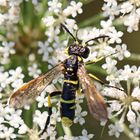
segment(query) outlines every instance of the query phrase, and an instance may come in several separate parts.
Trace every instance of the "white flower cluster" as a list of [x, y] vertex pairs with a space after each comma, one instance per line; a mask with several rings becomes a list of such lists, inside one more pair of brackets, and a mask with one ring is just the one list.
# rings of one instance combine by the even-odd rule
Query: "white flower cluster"
[[111, 66], [108, 65], [104, 66], [105, 69], [110, 69], [110, 70], [108, 70], [109, 74], [109, 75], [107, 78], [108, 81], [110, 81], [111, 85], [120, 86], [120, 89], [124, 89], [121, 87], [121, 83], [122, 81], [126, 83], [127, 89], [123, 91], [116, 89], [112, 88], [104, 88], [103, 94], [107, 97], [107, 102], [109, 105], [108, 111], [109, 113], [109, 118], [111, 119], [115, 117], [118, 117], [118, 121], [115, 121], [115, 124], [113, 124], [109, 125], [109, 130], [110, 128], [109, 135], [114, 135], [117, 137], [119, 137], [120, 133], [124, 131], [124, 124], [127, 122], [125, 121], [129, 122], [129, 128], [133, 129], [134, 133], [136, 136], [140, 136], [140, 122], [139, 124], [140, 116], [140, 90], [139, 86], [140, 80], [140, 67], [132, 66], [131, 68], [129, 65], [125, 65], [123, 69], [118, 70], [115, 66], [113, 62], [112, 64], [112, 72], [111, 69]]
[[23, 83], [24, 74], [23, 76], [21, 67], [17, 67], [16, 70], [9, 70], [9, 72], [1, 71], [0, 72], [0, 89], [1, 97], [6, 95], [2, 93], [5, 91], [5, 92], [7, 91], [10, 95], [9, 91], [10, 93], [9, 89], [10, 89], [9, 85], [10, 86], [14, 89], [16, 89], [20, 87]]
[[46, 31], [46, 35], [49, 37], [48, 40], [50, 42], [55, 41], [53, 40], [57, 41], [58, 37], [57, 36], [60, 32], [59, 25], [60, 27], [60, 23], [62, 23], [66, 25], [69, 29], [70, 30], [72, 31], [73, 29], [77, 29], [76, 21], [73, 19], [68, 17], [70, 16], [74, 17], [73, 18], [77, 16], [77, 13], [80, 14], [82, 13], [82, 8], [81, 10], [82, 4], [81, 2], [76, 3], [75, 1], [71, 1], [69, 6], [68, 6], [64, 9], [62, 9], [62, 3], [58, 0], [53, 0], [49, 2], [48, 3], [49, 9], [48, 9], [50, 13], [49, 14], [50, 16], [47, 15], [43, 20], [45, 24], [48, 28], [47, 33]]
[[22, 112], [23, 111], [19, 110], [15, 111], [13, 108], [5, 107], [0, 103], [0, 139], [3, 139], [8, 140], [17, 138], [17, 134], [16, 130], [18, 130], [18, 135], [25, 134], [27, 130], [27, 126], [24, 123], [24, 122], [20, 116]]
[[[104, 57], [111, 55], [112, 55], [111, 57], [107, 57], [106, 65], [114, 66], [110, 65], [110, 62], [112, 63], [116, 60], [112, 60], [112, 56], [120, 60], [124, 59], [124, 57], [128, 57], [130, 56], [130, 52], [127, 49], [127, 48], [126, 44], [122, 44], [121, 45], [122, 41], [121, 37], [123, 36], [123, 32], [119, 31], [117, 31], [113, 25], [111, 20], [107, 20], [109, 21], [101, 21], [101, 25], [102, 29], [99, 29], [95, 27], [94, 28], [90, 28], [79, 30], [78, 34], [78, 38], [83, 41], [83, 43], [91, 39], [93, 39], [97, 37], [104, 36], [109, 36], [105, 38], [104, 37], [98, 40], [90, 41], [89, 43], [90, 47], [90, 53], [89, 57], [84, 61], [95, 60], [99, 58]], [[112, 43], [113, 44], [116, 43], [116, 46], [112, 47]], [[117, 60], [116, 62], [115, 66], [117, 64]], [[91, 45], [92, 44], [94, 45]], [[110, 58], [110, 61], [109, 60]], [[109, 67], [108, 68], [109, 70]]]
[[[66, 57], [63, 52], [67, 45], [68, 41], [61, 41], [60, 36], [60, 24], [62, 23], [66, 25], [72, 33], [74, 31], [72, 30], [77, 30], [78, 27], [77, 27], [75, 19], [74, 19], [77, 15], [82, 13], [82, 3], [80, 2], [76, 3], [75, 1], [71, 1], [69, 6], [68, 6], [64, 9], [63, 9], [61, 1], [57, 0], [53, 0], [48, 2], [48, 9], [47, 16], [43, 18], [43, 22], [44, 22], [47, 28], [46, 33], [45, 33], [48, 38], [47, 41], [43, 42], [40, 41], [38, 44], [39, 48], [38, 52], [39, 54], [43, 54], [43, 61], [47, 61], [50, 65], [47, 67], [51, 68], [52, 65], [56, 65], [59, 61], [63, 61]], [[71, 17], [72, 15], [72, 19]], [[56, 52], [58, 53], [55, 53]]]
[[[140, 67], [125, 65], [123, 69], [117, 69], [117, 63], [125, 58], [130, 56], [130, 53], [127, 49], [127, 45], [122, 42], [123, 32], [117, 30], [112, 23], [115, 18], [122, 14], [124, 25], [128, 26], [128, 31], [138, 30], [138, 26], [140, 17], [140, 2], [137, 0], [120, 1], [114, 0], [104, 0], [105, 4], [103, 5], [104, 15], [110, 18], [106, 21], [101, 21], [100, 23], [101, 29], [91, 27], [80, 29], [78, 32], [78, 39], [82, 40], [82, 45], [88, 45], [90, 49], [90, 55], [84, 62], [99, 60], [105, 57], [105, 62], [101, 67], [106, 70], [107, 74], [106, 80], [109, 81], [109, 85], [118, 87], [124, 91], [118, 89], [107, 87], [100, 89], [107, 100], [109, 117], [110, 120], [116, 120], [111, 124], [109, 126], [109, 135], [119, 137], [125, 128], [124, 124], [128, 124], [130, 128], [138, 138], [140, 135], [140, 89], [139, 85], [140, 81]], [[9, 63], [10, 59], [9, 56], [15, 53], [13, 46], [16, 45], [12, 42], [3, 42], [0, 48], [0, 64], [4, 65], [0, 67], [0, 97], [1, 101], [0, 106], [0, 139], [7, 139], [5, 140], [15, 139], [18, 137], [23, 137], [23, 134], [27, 133], [32, 140], [39, 139], [39, 134], [44, 128], [48, 115], [48, 111], [40, 111], [39, 109], [48, 107], [48, 98], [45, 94], [57, 90], [54, 86], [58, 80], [62, 87], [62, 79], [55, 79], [51, 82], [54, 84], [48, 86], [37, 98], [37, 107], [38, 107], [33, 115], [33, 125], [31, 129], [27, 126], [22, 118], [22, 111], [9, 108], [5, 105], [6, 103], [5, 99], [11, 93], [11, 88], [15, 90], [22, 85], [24, 76], [21, 67], [17, 67], [14, 71], [13, 69], [5, 71], [5, 64]], [[38, 54], [42, 55], [42, 61], [48, 62], [48, 69], [67, 58], [64, 51], [68, 43], [68, 39], [64, 39], [64, 33], [60, 35], [60, 24], [64, 23], [71, 33], [78, 29], [75, 18], [77, 15], [82, 13], [82, 3], [80, 2], [71, 1], [68, 6], [64, 8], [62, 0], [53, 0], [48, 2], [48, 9], [43, 20], [46, 26], [46, 31], [47, 41], [38, 41]], [[88, 140], [93, 139], [94, 134], [88, 134], [87, 130], [83, 129], [81, 136], [70, 136], [66, 135], [58, 137], [56, 125], [61, 121], [60, 104], [59, 97], [55, 97], [50, 100], [55, 105], [52, 109], [52, 113], [49, 126], [46, 131], [41, 137], [42, 139], [59, 140]], [[4, 7], [5, 11], [0, 14], [0, 25], [16, 24], [19, 20], [19, 13], [20, 11], [19, 6], [22, 0], [0, 0], [0, 7]], [[85, 122], [85, 118], [87, 115], [87, 111], [83, 111], [81, 105], [83, 102], [84, 95], [76, 94], [76, 106], [74, 123], [80, 124], [82, 126]], [[37, 62], [34, 54], [29, 54], [29, 60], [28, 71], [30, 76], [34, 78], [38, 77], [42, 73]], [[33, 6], [37, 6], [40, 2], [37, 0], [32, 0]], [[96, 40], [90, 40], [100, 36], [103, 38]], [[126, 84], [126, 87], [122, 86], [122, 82]], [[86, 44], [87, 40], [91, 41]]]
[[127, 26], [127, 30], [128, 32], [137, 31], [138, 29], [140, 18], [140, 1], [138, 0], [130, 0], [126, 1], [118, 0], [104, 0], [105, 3], [104, 4], [102, 8], [104, 12], [103, 14], [108, 17], [112, 20], [114, 20], [115, 17], [119, 16], [119, 19], [120, 17], [125, 26]]
[[3, 41], [0, 47], [0, 64], [5, 64], [9, 63], [10, 59], [9, 57], [11, 54], [15, 54], [15, 49], [13, 48], [15, 44], [14, 42], [8, 42], [4, 41], [4, 43]]
[[50, 45], [47, 41], [43, 42], [39, 41], [38, 44], [39, 49], [38, 50], [38, 54], [42, 54], [43, 56], [42, 55], [42, 60], [48, 62], [49, 65], [48, 66], [49, 69], [58, 64], [59, 62], [64, 60], [65, 58], [66, 60], [66, 55], [64, 53], [64, 49], [67, 45], [67, 40], [62, 42], [56, 42], [58, 43], [54, 42], [51, 46], [50, 48]]
[[17, 0], [19, 1], [15, 0], [1, 0], [0, 3], [0, 7], [6, 10], [4, 10], [4, 11], [0, 13], [0, 25], [4, 26], [7, 25], [5, 26], [9, 25], [7, 26], [18, 23], [19, 19], [20, 10], [19, 6], [22, 1], [23, 0]]
[[30, 54], [29, 57], [29, 64], [28, 68], [29, 76], [34, 77], [32, 78], [37, 78], [41, 73], [41, 71], [38, 67], [38, 65], [35, 61], [35, 55], [34, 54]]
[[76, 97], [76, 105], [75, 116], [74, 123], [80, 123], [78, 124], [83, 125], [85, 122], [85, 118], [84, 117], [88, 114], [87, 111], [82, 111], [81, 103], [82, 104], [83, 103], [84, 95], [83, 95], [80, 93], [81, 94], [77, 94]]

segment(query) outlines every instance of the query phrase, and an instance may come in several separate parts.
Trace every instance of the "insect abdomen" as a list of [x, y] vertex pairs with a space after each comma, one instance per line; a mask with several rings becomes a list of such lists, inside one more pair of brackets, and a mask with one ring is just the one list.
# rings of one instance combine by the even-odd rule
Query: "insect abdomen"
[[75, 85], [67, 83], [66, 81], [63, 86], [63, 91], [61, 99], [61, 111], [62, 123], [66, 126], [70, 127], [72, 124], [75, 114], [75, 90], [76, 92], [75, 87]]
[[75, 114], [75, 95], [76, 91], [78, 88], [78, 80], [77, 73], [78, 65], [78, 61], [76, 56], [71, 56], [70, 58], [66, 60], [65, 65], [65, 71], [66, 69], [64, 76], [65, 77], [64, 81], [62, 94], [61, 101], [61, 112], [62, 122], [65, 126], [70, 127], [72, 125]]

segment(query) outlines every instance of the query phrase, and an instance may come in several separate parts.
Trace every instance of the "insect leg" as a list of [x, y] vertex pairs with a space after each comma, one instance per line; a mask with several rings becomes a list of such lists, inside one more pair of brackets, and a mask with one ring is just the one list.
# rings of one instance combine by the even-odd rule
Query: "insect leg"
[[118, 52], [115, 52], [106, 56], [100, 57], [96, 59], [85, 62], [86, 65], [93, 64], [98, 62], [104, 59], [117, 53]]
[[92, 78], [100, 83], [105, 86], [108, 87], [114, 88], [119, 90], [123, 91], [125, 91], [117, 87], [113, 86], [110, 85], [106, 83], [100, 79], [96, 76], [90, 73], [88, 75]]
[[59, 91], [54, 91], [56, 92], [53, 92], [49, 94], [48, 95], [48, 115], [45, 126], [43, 130], [40, 134], [40, 136], [45, 132], [50, 122], [50, 118], [52, 114], [52, 110], [51, 97], [57, 96], [61, 94], [63, 92]]
[[85, 62], [86, 65], [93, 64], [98, 62], [104, 59], [105, 58], [107, 57], [100, 57], [100, 58], [93, 60], [92, 60]]

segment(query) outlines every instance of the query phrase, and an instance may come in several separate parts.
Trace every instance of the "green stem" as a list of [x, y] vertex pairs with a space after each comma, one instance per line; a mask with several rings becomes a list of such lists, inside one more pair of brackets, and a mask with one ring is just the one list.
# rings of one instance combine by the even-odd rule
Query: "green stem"
[[129, 137], [130, 140], [139, 140], [139, 138], [134, 135], [129, 128], [125, 125], [123, 125], [124, 127], [124, 134], [128, 137]]
[[127, 83], [127, 91], [128, 97], [130, 95], [131, 83], [131, 82], [128, 78]]
[[66, 127], [62, 124], [63, 129], [65, 134], [70, 137], [72, 137], [72, 132], [70, 128], [71, 127]]
[[138, 54], [132, 53], [130, 57], [126, 58], [129, 60], [138, 61], [140, 60], [140, 54]]

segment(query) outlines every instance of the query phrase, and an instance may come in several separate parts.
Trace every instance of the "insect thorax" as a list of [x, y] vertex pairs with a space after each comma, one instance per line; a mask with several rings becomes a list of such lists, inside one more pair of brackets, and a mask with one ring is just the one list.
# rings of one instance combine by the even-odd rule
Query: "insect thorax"
[[65, 74], [64, 75], [65, 79], [73, 80], [77, 80], [77, 76], [78, 64], [78, 57], [76, 55], [72, 55], [67, 59], [66, 60], [64, 66], [65, 64]]
[[83, 58], [87, 58], [89, 55], [90, 51], [88, 47], [83, 47], [82, 45], [78, 44], [72, 44], [68, 49], [68, 54], [70, 55], [74, 55], [79, 56]]

